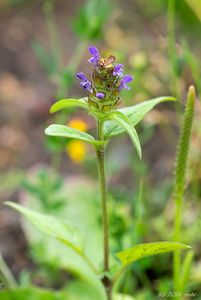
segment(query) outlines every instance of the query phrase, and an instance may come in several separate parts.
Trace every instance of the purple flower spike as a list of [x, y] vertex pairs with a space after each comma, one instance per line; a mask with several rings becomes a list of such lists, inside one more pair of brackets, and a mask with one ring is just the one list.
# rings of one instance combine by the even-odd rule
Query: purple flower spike
[[83, 89], [88, 90], [91, 94], [92, 89], [91, 87], [92, 85], [90, 81], [88, 80], [84, 74], [85, 73], [79, 72], [81, 73], [77, 73], [77, 78], [81, 80], [80, 85]]
[[113, 75], [116, 76], [122, 77], [124, 72], [122, 67], [124, 66], [121, 64], [116, 64], [114, 68]]
[[94, 63], [96, 65], [98, 62], [100, 58], [99, 52], [97, 48], [93, 46], [90, 46], [89, 49], [89, 51], [92, 56], [88, 61], [91, 63]]
[[120, 83], [119, 90], [120, 91], [125, 88], [126, 89], [128, 89], [129, 91], [130, 88], [127, 84], [131, 82], [133, 79], [134, 78], [130, 75], [125, 75], [121, 81]]
[[102, 99], [106, 96], [104, 95], [106, 94], [100, 92], [96, 93], [96, 97], [100, 99]]

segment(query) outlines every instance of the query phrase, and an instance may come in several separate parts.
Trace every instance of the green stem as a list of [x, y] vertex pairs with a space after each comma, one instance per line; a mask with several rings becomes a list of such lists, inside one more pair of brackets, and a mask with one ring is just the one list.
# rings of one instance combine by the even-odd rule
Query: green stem
[[[174, 238], [175, 242], [180, 242], [181, 240], [181, 226], [182, 208], [182, 199], [177, 199], [176, 202], [176, 211], [175, 215], [174, 234]], [[174, 267], [174, 288], [176, 292], [180, 292], [179, 289], [180, 289], [179, 285], [180, 277], [181, 261], [180, 252], [179, 250], [174, 252], [174, 258], [173, 256], [174, 262], [173, 261]]]
[[[100, 190], [102, 207], [102, 211], [103, 233], [103, 245], [104, 267], [104, 272], [105, 274], [103, 279], [102, 280], [106, 290], [108, 300], [111, 300], [112, 298], [111, 292], [112, 288], [111, 282], [107, 275], [107, 273], [109, 270], [109, 238], [108, 221], [107, 200], [106, 178], [105, 173], [105, 146], [99, 146], [96, 151], [97, 156], [98, 170], [99, 176]], [[104, 122], [101, 120], [97, 122], [97, 128], [98, 140], [104, 140], [103, 127]]]
[[173, 90], [173, 92], [178, 99], [180, 98], [179, 95], [178, 85], [177, 66], [176, 48], [175, 31], [175, 0], [169, 0], [168, 5], [168, 47], [169, 55], [171, 63], [171, 86]]
[[[174, 240], [177, 242], [181, 242], [182, 238], [181, 234], [182, 216], [182, 210], [186, 179], [186, 175], [189, 149], [191, 136], [193, 120], [195, 100], [195, 89], [192, 85], [189, 89], [187, 97], [187, 101], [183, 119], [179, 140], [177, 148], [176, 160], [175, 173], [175, 180], [173, 193], [176, 206], [174, 228]], [[181, 294], [182, 289], [181, 270], [181, 260], [180, 251], [175, 251], [173, 261], [173, 266], [174, 288], [178, 295], [177, 299], [181, 299], [182, 295]]]

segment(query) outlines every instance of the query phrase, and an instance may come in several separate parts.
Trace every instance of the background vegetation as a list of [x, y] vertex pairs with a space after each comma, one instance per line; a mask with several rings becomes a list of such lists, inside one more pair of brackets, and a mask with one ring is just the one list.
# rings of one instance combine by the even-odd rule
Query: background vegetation
[[[108, 150], [107, 157], [110, 209], [110, 230], [113, 251], [119, 251], [124, 246], [138, 243], [173, 239], [175, 205], [172, 196], [174, 181], [173, 174], [177, 143], [189, 85], [194, 83], [197, 93], [192, 136], [190, 146], [188, 169], [183, 209], [181, 241], [192, 246], [194, 254], [189, 281], [184, 299], [201, 299], [201, 258], [200, 254], [201, 240], [200, 234], [201, 226], [201, 184], [201, 134], [200, 117], [201, 107], [199, 98], [201, 93], [200, 62], [201, 4], [199, 0], [151, 0], [151, 6], [148, 0], [125, 1], [89, 0], [85, 1], [51, 0], [42, 1], [0, 0], [0, 7], [0, 183], [1, 204], [8, 200], [20, 202], [24, 205], [55, 215], [73, 220], [82, 231], [89, 233], [87, 246], [98, 262], [100, 257], [96, 257], [101, 244], [101, 222], [100, 207], [96, 181], [97, 174], [92, 151], [83, 143], [79, 141], [64, 142], [57, 138], [44, 138], [44, 129], [48, 124], [56, 121], [84, 131], [95, 131], [95, 123], [81, 111], [49, 116], [49, 107], [56, 99], [84, 96], [75, 78], [76, 70], [84, 70], [89, 73], [86, 65], [88, 44], [96, 44], [105, 54], [112, 53], [124, 63], [127, 71], [135, 77], [130, 91], [125, 91], [121, 98], [126, 106], [163, 95], [172, 95], [179, 100], [175, 103], [162, 104], [150, 112], [138, 128], [143, 151], [143, 161], [139, 160], [127, 137], [121, 136], [114, 139]], [[15, 299], [32, 296], [34, 300], [43, 299], [63, 299], [67, 289], [69, 299], [80, 299], [80, 293], [90, 295], [90, 288], [83, 282], [83, 275], [86, 271], [80, 273], [80, 262], [72, 258], [73, 253], [69, 253], [64, 261], [61, 255], [67, 251], [50, 238], [46, 238], [21, 219], [16, 213], [1, 205], [0, 212], [0, 247], [2, 256], [0, 267], [7, 275], [13, 286], [20, 285], [21, 290]], [[137, 262], [129, 270], [120, 287], [122, 292], [143, 300], [160, 299], [168, 291], [172, 291], [172, 254], [149, 257]], [[46, 293], [32, 286], [46, 288]], [[11, 299], [2, 293], [3, 300]], [[93, 293], [85, 299], [94, 299]], [[52, 288], [55, 292], [54, 296], [49, 292]]]

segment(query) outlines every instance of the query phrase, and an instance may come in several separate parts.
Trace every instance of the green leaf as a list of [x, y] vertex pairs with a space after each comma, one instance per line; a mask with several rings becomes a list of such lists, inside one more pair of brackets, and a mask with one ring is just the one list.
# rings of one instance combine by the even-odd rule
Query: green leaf
[[43, 214], [30, 209], [15, 203], [11, 202], [6, 202], [5, 204], [13, 208], [21, 213], [37, 228], [44, 233], [56, 239], [65, 244], [73, 249], [77, 252], [82, 253], [83, 243], [82, 239], [78, 230], [70, 224], [65, 221], [57, 219], [49, 215]]
[[51, 136], [55, 136], [69, 138], [85, 141], [85, 142], [96, 145], [102, 145], [108, 142], [104, 141], [100, 141], [96, 140], [90, 135], [86, 133], [70, 127], [64, 125], [54, 124], [52, 125], [51, 125], [45, 129], [45, 134]]
[[136, 299], [130, 296], [131, 295], [121, 294], [116, 294], [113, 296], [114, 300], [134, 300]]
[[117, 122], [124, 130], [126, 130], [130, 137], [134, 145], [135, 146], [140, 159], [141, 159], [142, 155], [140, 142], [138, 136], [138, 135], [135, 129], [132, 125], [130, 121], [124, 114], [119, 111], [115, 111], [111, 116], [111, 118]]
[[8, 290], [0, 291], [0, 299], [3, 300], [62, 300], [64, 296], [67, 298], [68, 295], [64, 295], [63, 293], [50, 291], [33, 287], [27, 287], [25, 288], [21, 288], [12, 290]]
[[[163, 102], [168, 101], [175, 101], [176, 99], [172, 97], [160, 97], [158, 98], [157, 98], [140, 103], [133, 106], [127, 107], [117, 110], [118, 111], [122, 113], [129, 118], [130, 121], [133, 126], [136, 126], [152, 108], [156, 105]], [[121, 133], [125, 131], [125, 129], [120, 126], [113, 121], [106, 121], [105, 124], [104, 129], [104, 133], [106, 137], [110, 137]]]
[[142, 244], [135, 246], [135, 247], [124, 250], [116, 254], [116, 255], [120, 260], [123, 265], [126, 266], [142, 258], [153, 255], [177, 250], [192, 248], [191, 247], [180, 243], [172, 242], [156, 242], [154, 243], [150, 243]]
[[69, 108], [72, 107], [82, 107], [86, 109], [88, 109], [88, 104], [87, 106], [86, 99], [88, 98], [82, 98], [80, 99], [64, 99], [57, 102], [52, 105], [50, 109], [50, 113], [54, 113], [63, 109]]
[[101, 300], [106, 300], [106, 297], [98, 295], [96, 293], [90, 285], [88, 284], [77, 281], [73, 281], [69, 283], [68, 282], [68, 287], [60, 291], [56, 291], [43, 289], [37, 287], [29, 286], [25, 288], [21, 288], [9, 290], [6, 290], [0, 291], [0, 299], [3, 300], [81, 300], [79, 299], [86, 300], [92, 299]]

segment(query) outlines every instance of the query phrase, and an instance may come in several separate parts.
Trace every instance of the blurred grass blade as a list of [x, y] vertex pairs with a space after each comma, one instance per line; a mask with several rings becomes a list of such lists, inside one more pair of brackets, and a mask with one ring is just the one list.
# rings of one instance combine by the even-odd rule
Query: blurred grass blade
[[53, 124], [51, 125], [45, 129], [45, 134], [49, 136], [54, 136], [67, 138], [81, 140], [86, 142], [90, 144], [97, 145], [103, 145], [107, 143], [106, 141], [100, 141], [96, 140], [90, 135], [86, 133], [70, 127], [63, 125], [55, 124]]
[[119, 125], [123, 127], [130, 137], [137, 151], [139, 157], [141, 160], [142, 155], [140, 142], [138, 136], [138, 135], [135, 129], [132, 125], [130, 121], [124, 114], [119, 111], [115, 111], [111, 116], [111, 118], [115, 120]]
[[103, 29], [106, 22], [111, 12], [111, 6], [110, 1], [106, 0], [87, 0], [85, 4], [80, 8], [75, 18], [72, 23], [74, 31], [78, 36], [78, 37], [87, 41], [93, 40], [97, 39], [101, 37], [103, 33]]
[[184, 58], [185, 62], [187, 62], [191, 70], [193, 78], [195, 82], [195, 83], [200, 95], [201, 95], [201, 81], [200, 83], [201, 71], [200, 73], [201, 67], [200, 60], [192, 51], [192, 50], [189, 45], [186, 39], [183, 39], [182, 42], [182, 48], [184, 51]]
[[188, 246], [180, 243], [172, 242], [157, 242], [155, 243], [151, 243], [141, 244], [136, 246], [132, 248], [127, 249], [120, 252], [116, 253], [116, 255], [120, 260], [122, 264], [122, 265], [126, 266], [142, 258], [157, 254], [178, 250], [191, 248]]
[[39, 62], [42, 67], [47, 73], [49, 76], [53, 76], [57, 71], [57, 64], [54, 57], [53, 57], [51, 53], [47, 52], [44, 48], [39, 42], [35, 41], [31, 43], [31, 45], [34, 52]]
[[88, 104], [87, 106], [86, 99], [88, 98], [82, 98], [80, 99], [63, 99], [53, 104], [50, 109], [50, 113], [54, 113], [61, 110], [68, 108], [75, 107], [82, 107], [88, 109]]
[[186, 255], [184, 260], [183, 260], [181, 272], [180, 285], [180, 289], [183, 293], [184, 292], [188, 283], [190, 273], [192, 264], [193, 256], [193, 251], [189, 251]]
[[[137, 104], [133, 106], [127, 107], [117, 110], [118, 111], [124, 114], [130, 121], [132, 125], [132, 126], [136, 126], [152, 108], [156, 105], [163, 102], [168, 101], [175, 101], [176, 99], [172, 97], [159, 97], [154, 99], [145, 101], [141, 103]], [[115, 122], [111, 120], [112, 121], [107, 121], [105, 122], [104, 131], [105, 137], [108, 137], [116, 135], [121, 133], [125, 131], [125, 128], [121, 128], [123, 127], [115, 123]]]
[[5, 204], [18, 211], [19, 212], [37, 228], [44, 233], [56, 239], [70, 247], [77, 252], [81, 253], [82, 252], [83, 244], [83, 240], [78, 230], [70, 224], [65, 221], [57, 219], [57, 218], [41, 213], [35, 211], [20, 205], [13, 202], [6, 202]]
[[11, 271], [4, 260], [3, 256], [2, 255], [0, 251], [0, 281], [5, 287], [9, 289], [13, 289], [17, 287], [17, 283]]

